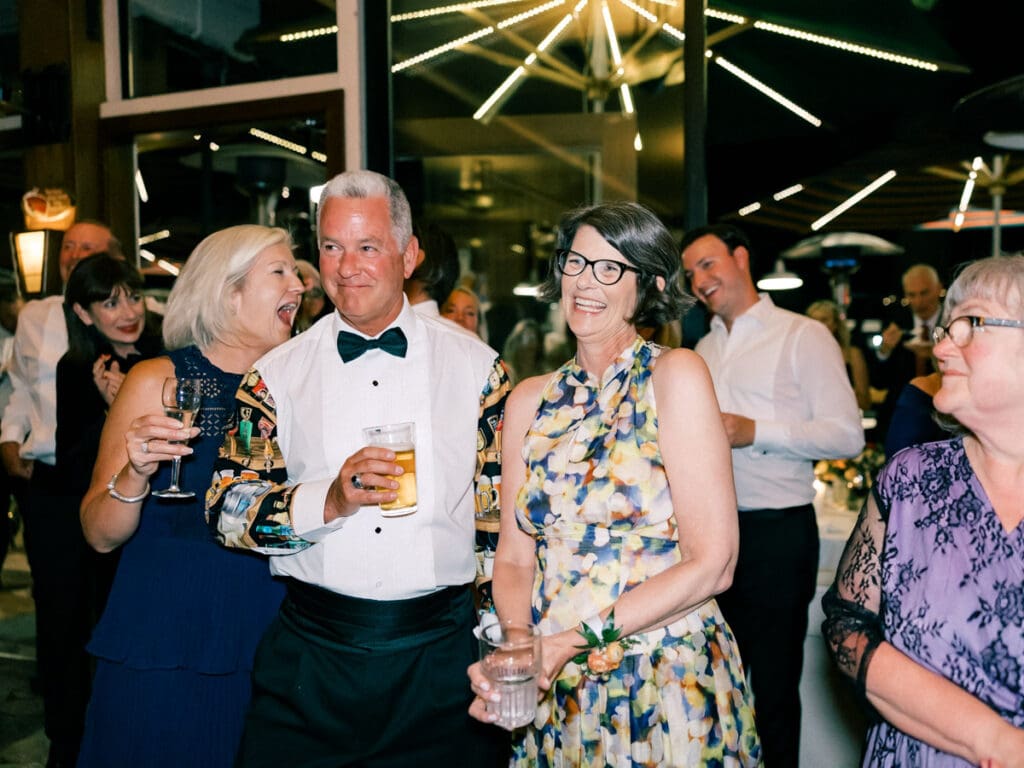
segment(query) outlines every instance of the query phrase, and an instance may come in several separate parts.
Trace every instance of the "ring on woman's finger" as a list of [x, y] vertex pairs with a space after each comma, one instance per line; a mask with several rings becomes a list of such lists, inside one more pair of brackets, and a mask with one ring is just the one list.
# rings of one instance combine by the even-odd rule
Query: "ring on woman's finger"
[[147, 454], [149, 453], [149, 440], [143, 440], [141, 443], [141, 449], [142, 453]]
[[351, 478], [351, 483], [353, 487], [359, 490], [363, 490], [364, 488], [359, 474], [354, 474]]

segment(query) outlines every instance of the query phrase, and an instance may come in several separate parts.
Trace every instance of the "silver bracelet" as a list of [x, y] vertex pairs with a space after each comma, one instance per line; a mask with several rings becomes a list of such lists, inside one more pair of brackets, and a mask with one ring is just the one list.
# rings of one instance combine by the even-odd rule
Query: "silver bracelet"
[[115, 473], [106, 487], [110, 496], [114, 499], [124, 503], [135, 503], [140, 502], [146, 498], [150, 492], [150, 486], [148, 480], [142, 493], [136, 496], [126, 496], [117, 491], [115, 485], [119, 473]]

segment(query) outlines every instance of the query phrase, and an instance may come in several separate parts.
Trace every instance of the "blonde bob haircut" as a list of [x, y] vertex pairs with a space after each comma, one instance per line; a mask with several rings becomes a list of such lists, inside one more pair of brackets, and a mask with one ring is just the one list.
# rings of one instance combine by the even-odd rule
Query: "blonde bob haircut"
[[258, 225], [246, 224], [226, 228], [208, 236], [196, 246], [178, 275], [168, 298], [163, 325], [163, 340], [168, 351], [194, 344], [205, 351], [215, 342], [227, 340], [238, 322], [230, 310], [230, 296], [241, 288], [259, 254], [268, 248], [282, 243], [291, 249], [293, 244], [287, 230]]

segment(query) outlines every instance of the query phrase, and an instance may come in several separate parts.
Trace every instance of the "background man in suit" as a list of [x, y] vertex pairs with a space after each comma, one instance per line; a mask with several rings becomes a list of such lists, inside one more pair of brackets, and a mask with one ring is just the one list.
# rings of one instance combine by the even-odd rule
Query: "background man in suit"
[[935, 268], [925, 264], [914, 264], [902, 276], [904, 298], [910, 311], [894, 319], [883, 332], [881, 344], [872, 355], [868, 354], [872, 385], [887, 392], [885, 400], [877, 410], [880, 434], [884, 434], [896, 402], [903, 388], [912, 378], [933, 372], [931, 333], [940, 318], [943, 287]]

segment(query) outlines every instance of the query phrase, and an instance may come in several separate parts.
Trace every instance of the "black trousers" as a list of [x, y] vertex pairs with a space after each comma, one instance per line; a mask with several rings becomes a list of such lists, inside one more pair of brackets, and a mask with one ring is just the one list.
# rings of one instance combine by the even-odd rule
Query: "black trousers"
[[4, 468], [0, 465], [0, 570], [4, 564], [9, 548], [13, 541], [15, 530], [14, 521], [8, 515], [12, 498], [17, 504], [19, 518], [23, 520], [26, 513], [27, 499], [27, 482], [22, 478], [9, 476]]
[[819, 551], [819, 537], [813, 507], [807, 505], [788, 509], [739, 512], [740, 550], [733, 583], [730, 589], [717, 597], [720, 607], [735, 636], [743, 662], [750, 676], [755, 702], [756, 725], [761, 739], [765, 768], [796, 768], [799, 764], [801, 709], [799, 690], [809, 606], [815, 592]]
[[473, 720], [466, 714], [472, 697], [465, 668], [477, 657], [472, 598], [468, 587], [452, 587], [428, 597], [402, 601], [377, 601], [346, 597], [292, 580], [279, 615], [260, 643], [254, 666], [253, 695], [237, 764], [246, 768], [278, 766], [404, 768], [411, 766], [506, 766], [509, 755], [508, 733]]
[[37, 658], [44, 703], [45, 731], [49, 739], [70, 754], [76, 753], [84, 725], [84, 714], [90, 690], [90, 661], [85, 648], [92, 622], [91, 582], [88, 575], [88, 564], [91, 551], [84, 539], [78, 515], [79, 498], [60, 495], [61, 484], [55, 468], [37, 460], [29, 484], [29, 514], [24, 521], [32, 564], [33, 592], [36, 604]]

